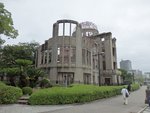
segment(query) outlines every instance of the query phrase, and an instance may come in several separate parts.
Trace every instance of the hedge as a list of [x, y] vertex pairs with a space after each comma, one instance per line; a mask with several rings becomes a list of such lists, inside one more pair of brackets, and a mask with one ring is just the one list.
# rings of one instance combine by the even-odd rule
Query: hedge
[[134, 91], [140, 88], [140, 85], [138, 84], [133, 84], [131, 85], [132, 91]]
[[88, 102], [94, 100], [100, 99], [103, 98], [107, 98], [112, 96], [119, 95], [121, 90], [123, 86], [104, 86], [98, 87], [100, 86], [86, 85], [73, 85], [73, 87], [67, 87], [69, 88], [61, 87], [52, 87], [54, 88], [41, 89], [33, 93], [29, 99], [29, 103], [32, 105], [48, 105], [63, 104], [80, 103]]
[[[41, 89], [36, 91], [31, 95], [29, 99], [29, 103], [32, 105], [49, 105], [64, 104], [81, 103], [87, 102], [99, 99], [106, 98], [121, 94], [121, 89], [125, 86], [104, 86], [98, 87], [100, 86], [86, 85], [79, 85], [75, 84], [77, 85], [72, 85], [72, 87], [56, 87], [44, 89]], [[132, 87], [132, 91], [139, 89], [139, 85], [137, 84], [133, 84]]]
[[22, 90], [23, 94], [26, 95], [31, 95], [32, 93], [33, 92], [31, 87], [23, 87]]
[[0, 81], [0, 87], [6, 86], [4, 83]]
[[0, 83], [0, 104], [10, 104], [15, 103], [18, 99], [18, 98], [22, 96], [22, 90], [21, 89], [17, 87], [9, 86], [6, 85], [1, 82]]

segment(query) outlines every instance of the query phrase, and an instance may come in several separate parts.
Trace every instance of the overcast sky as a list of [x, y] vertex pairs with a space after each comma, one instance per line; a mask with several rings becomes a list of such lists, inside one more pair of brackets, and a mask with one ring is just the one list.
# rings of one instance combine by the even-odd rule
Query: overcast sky
[[100, 33], [105, 32], [112, 32], [113, 37], [116, 37], [117, 41], [117, 53], [118, 65], [121, 59], [126, 60], [131, 60], [133, 69], [138, 69], [144, 72], [150, 72], [150, 0], [1, 0], [0, 2], [4, 3], [6, 9], [11, 12], [14, 23], [14, 27], [19, 31], [19, 35], [17, 39], [13, 39], [7, 40], [7, 44], [16, 44], [19, 42], [29, 42], [33, 40], [37, 41], [41, 44], [52, 36], [52, 28], [53, 24], [58, 20], [63, 19], [70, 19], [75, 20], [79, 22], [90, 21], [96, 24]]

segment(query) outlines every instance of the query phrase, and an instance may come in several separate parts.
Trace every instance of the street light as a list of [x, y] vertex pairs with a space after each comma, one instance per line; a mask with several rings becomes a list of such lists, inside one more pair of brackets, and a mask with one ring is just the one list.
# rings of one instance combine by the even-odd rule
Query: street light
[[104, 52], [100, 52], [100, 54], [99, 52], [93, 56], [97, 55], [98, 57], [98, 65], [99, 77], [98, 76], [99, 80], [99, 86], [101, 86], [101, 82], [100, 69], [100, 55], [103, 56], [104, 54]]

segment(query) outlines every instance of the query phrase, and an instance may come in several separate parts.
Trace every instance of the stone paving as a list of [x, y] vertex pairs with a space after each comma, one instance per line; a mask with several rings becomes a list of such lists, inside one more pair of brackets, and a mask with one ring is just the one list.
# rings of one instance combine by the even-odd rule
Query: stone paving
[[[129, 101], [128, 105], [123, 105], [123, 99], [121, 95], [114, 97], [106, 99], [103, 99], [88, 103], [82, 104], [63, 105], [43, 105], [39, 106], [21, 105], [17, 104], [9, 105], [1, 105], [0, 108], [0, 113], [142, 113], [142, 112], [138, 112], [146, 106], [144, 103], [145, 95], [145, 91], [146, 87], [144, 85], [143, 87], [136, 91], [132, 92], [128, 100]], [[150, 109], [148, 108], [146, 108], [143, 112], [143, 113], [149, 113]]]
[[43, 112], [52, 111], [63, 109], [69, 108], [73, 106], [70, 105], [53, 105], [55, 106], [51, 105], [42, 105], [38, 106], [38, 105], [33, 106], [29, 105], [14, 104], [12, 105], [0, 105], [0, 113], [39, 113]]

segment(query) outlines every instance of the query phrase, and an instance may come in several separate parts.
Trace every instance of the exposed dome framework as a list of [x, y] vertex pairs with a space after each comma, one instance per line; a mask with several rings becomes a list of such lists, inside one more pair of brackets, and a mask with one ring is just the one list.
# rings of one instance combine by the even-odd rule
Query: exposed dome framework
[[88, 21], [84, 22], [80, 23], [80, 24], [83, 30], [84, 29], [93, 29], [98, 30], [97, 26], [93, 23]]
[[93, 23], [88, 21], [80, 23], [80, 25], [82, 29], [82, 36], [85, 37], [90, 37], [98, 34], [99, 33], [98, 30], [97, 26]]

